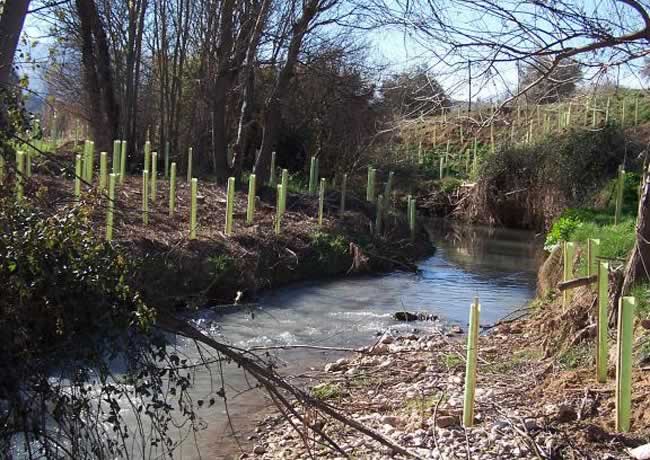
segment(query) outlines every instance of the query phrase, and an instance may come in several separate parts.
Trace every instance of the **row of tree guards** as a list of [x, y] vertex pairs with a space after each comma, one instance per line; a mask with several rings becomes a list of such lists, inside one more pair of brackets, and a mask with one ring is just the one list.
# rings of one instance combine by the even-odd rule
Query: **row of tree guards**
[[[633, 343], [636, 298], [629, 296], [619, 298], [617, 325], [617, 350], [615, 392], [615, 429], [620, 432], [626, 432], [630, 430], [632, 397]], [[587, 263], [588, 277], [593, 275], [597, 285], [597, 323], [596, 362], [596, 380], [600, 383], [606, 383], [608, 376], [608, 285], [609, 263], [599, 257], [599, 239], [589, 239], [587, 249]], [[467, 342], [465, 384], [463, 418], [463, 424], [467, 427], [474, 425], [474, 411], [476, 382], [480, 308], [479, 299], [475, 298], [470, 307], [469, 325]], [[568, 282], [567, 267], [571, 269], [574, 253], [570, 248], [575, 247], [575, 243], [564, 242], [564, 279]]]
[[[632, 105], [625, 96], [620, 102], [608, 96], [604, 105], [599, 105], [597, 100], [587, 100], [583, 103], [575, 101], [557, 105], [550, 109], [538, 105], [534, 106], [532, 113], [527, 109], [522, 110], [520, 105], [509, 109], [513, 112], [510, 124], [509, 138], [500, 140], [511, 144], [520, 143], [528, 144], [556, 130], [561, 131], [572, 127], [579, 128], [596, 129], [614, 120], [625, 126], [631, 125], [636, 126], [639, 122], [639, 98], [635, 97]], [[410, 145], [417, 145], [417, 149], [412, 156], [412, 160], [422, 164], [437, 157], [440, 179], [449, 174], [452, 159], [460, 162], [459, 170], [464, 172], [467, 176], [476, 175], [479, 155], [479, 142], [477, 137], [468, 131], [462, 121], [471, 119], [462, 115], [460, 105], [453, 121], [443, 109], [441, 120], [433, 123], [433, 132], [429, 134], [428, 142], [434, 151], [434, 155], [424, 150], [425, 135], [412, 135]], [[494, 126], [495, 107], [493, 105], [490, 110], [489, 139], [489, 151], [494, 152], [498, 142], [495, 135]], [[441, 143], [438, 134], [438, 126], [445, 130], [449, 125], [453, 131], [443, 135], [448, 139]], [[460, 151], [452, 152], [452, 141], [449, 137], [454, 137], [460, 147]], [[578, 107], [583, 109], [581, 118], [576, 113]]]
[[[127, 150], [127, 141], [115, 140], [113, 144], [113, 152], [110, 173], [107, 152], [99, 152], [98, 188], [106, 193], [107, 200], [106, 213], [106, 227], [105, 240], [113, 240], [116, 187], [124, 182], [126, 172]], [[145, 226], [149, 224], [150, 207], [156, 205], [157, 198], [158, 166], [159, 160], [157, 152], [151, 150], [151, 143], [146, 141], [143, 156], [144, 168], [142, 172], [142, 221]], [[382, 234], [384, 215], [389, 210], [394, 173], [390, 171], [382, 193], [377, 195], [375, 185], [377, 173], [376, 168], [368, 167], [367, 201], [376, 204], [376, 216], [374, 224], [374, 234]], [[84, 144], [83, 153], [75, 155], [74, 194], [77, 200], [81, 198], [82, 182], [92, 186], [95, 180], [94, 151], [94, 141], [87, 140]], [[276, 155], [273, 151], [269, 184], [277, 189], [276, 213], [273, 226], [275, 234], [281, 234], [281, 222], [286, 210], [287, 195], [289, 187], [289, 174], [287, 169], [282, 169], [280, 183], [276, 183]], [[192, 177], [192, 148], [188, 148], [187, 161], [187, 180], [190, 185], [190, 214], [189, 239], [196, 239], [198, 226], [197, 211], [198, 178]], [[318, 158], [312, 157], [310, 167], [309, 186], [308, 190], [311, 195], [315, 194], [318, 186], [318, 225], [323, 226], [327, 181], [324, 177], [318, 181]], [[24, 192], [24, 177], [31, 177], [31, 155], [19, 150], [16, 155], [16, 195], [18, 200], [22, 200]], [[169, 180], [168, 216], [174, 216], [176, 209], [176, 194], [177, 166], [176, 162], [169, 163], [169, 154], [166, 150], [164, 171]], [[233, 219], [235, 200], [235, 177], [230, 177], [227, 182], [226, 211], [224, 232], [228, 237], [233, 234]], [[256, 174], [250, 174], [248, 178], [248, 188], [246, 224], [252, 225], [255, 214]], [[411, 237], [415, 238], [416, 216], [416, 200], [410, 194], [407, 199], [407, 216]], [[340, 186], [340, 215], [345, 214], [348, 175], [344, 173]], [[4, 176], [4, 161], [0, 165], [0, 181]]]

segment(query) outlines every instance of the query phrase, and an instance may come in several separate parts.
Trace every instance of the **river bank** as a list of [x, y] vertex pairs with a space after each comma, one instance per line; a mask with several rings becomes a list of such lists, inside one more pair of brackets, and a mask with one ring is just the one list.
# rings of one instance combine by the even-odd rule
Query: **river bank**
[[[148, 225], [142, 222], [142, 180], [134, 177], [126, 177], [124, 184], [118, 186], [116, 194], [114, 242], [138, 262], [131, 285], [138, 289], [146, 303], [159, 308], [178, 308], [247, 302], [255, 299], [259, 291], [285, 285], [292, 282], [366, 273], [376, 273], [394, 270], [415, 270], [414, 261], [432, 253], [434, 249], [420, 223], [416, 223], [415, 239], [411, 237], [408, 223], [397, 202], [384, 213], [381, 234], [375, 231], [376, 207], [348, 192], [345, 213], [339, 213], [340, 195], [333, 191], [326, 195], [323, 224], [318, 223], [318, 198], [302, 193], [289, 193], [279, 236], [274, 233], [276, 191], [264, 186], [257, 191], [255, 219], [251, 225], [246, 224], [247, 193], [239, 189], [235, 194], [233, 235], [229, 236], [224, 233], [226, 202], [226, 190], [213, 182], [200, 182], [198, 196], [198, 230], [196, 239], [189, 239], [190, 186], [179, 179], [176, 190], [176, 208], [173, 217], [168, 212], [168, 181], [158, 180], [156, 198], [150, 204]], [[26, 185], [25, 195], [35, 197], [34, 203], [59, 212], [74, 201], [73, 182], [49, 176], [35, 174]], [[97, 236], [101, 240], [105, 230], [106, 199], [97, 189], [82, 189], [82, 206], [86, 208]]]

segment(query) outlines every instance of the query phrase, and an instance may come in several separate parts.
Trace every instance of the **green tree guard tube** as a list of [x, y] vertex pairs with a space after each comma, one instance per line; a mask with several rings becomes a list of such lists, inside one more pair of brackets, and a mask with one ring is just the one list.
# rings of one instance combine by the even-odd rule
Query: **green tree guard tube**
[[122, 144], [120, 140], [114, 140], [113, 143], [112, 166], [112, 173], [119, 174], [121, 170], [120, 163], [121, 152]]
[[[150, 170], [151, 149], [151, 145], [150, 141], [147, 140], [145, 143], [144, 150], [144, 170]], [[189, 180], [189, 175], [188, 177], [188, 182]]]
[[598, 264], [598, 304], [597, 327], [597, 381], [604, 384], [607, 380], [608, 352], [608, 278], [609, 267], [607, 262], [602, 262]]
[[347, 173], [343, 174], [343, 175], [341, 187], [341, 194], [340, 209], [340, 213], [342, 216], [345, 212], [346, 199], [347, 177]]
[[176, 191], [176, 163], [172, 161], [170, 169], [169, 197], [169, 216], [173, 216], [175, 211]]
[[226, 236], [232, 236], [233, 218], [234, 205], [235, 195], [235, 177], [229, 177], [227, 184], [227, 195], [226, 210], [225, 231]]
[[634, 321], [636, 302], [635, 297], [623, 297], [619, 299], [618, 324], [617, 358], [616, 379], [616, 430], [619, 432], [626, 432], [630, 430], [631, 408], [633, 343], [634, 335]]
[[282, 189], [281, 204], [281, 213], [283, 216], [286, 210], [286, 202], [288, 190], [288, 170], [283, 168], [281, 178]]
[[157, 156], [157, 152], [152, 152], [151, 157], [151, 203], [155, 206], [157, 195], [157, 162], [158, 158]]
[[94, 142], [90, 140], [89, 145], [88, 154], [86, 162], [87, 171], [87, 175], [86, 180], [91, 185], [93, 181], [94, 169]]
[[197, 198], [198, 178], [191, 178], [191, 198], [190, 221], [190, 239], [192, 240], [196, 239], [197, 221]]
[[277, 184], [276, 205], [276, 213], [274, 225], [274, 230], [276, 235], [280, 235], [280, 225], [282, 216], [281, 207], [281, 202], [283, 193], [281, 184]]
[[369, 166], [368, 169], [367, 193], [367, 201], [374, 203], [375, 201], [375, 186], [376, 170], [371, 166]]
[[316, 157], [312, 156], [311, 158], [310, 165], [310, 169], [309, 182], [308, 191], [310, 195], [311, 195], [315, 194], [316, 190]]
[[271, 155], [270, 173], [269, 176], [269, 185], [273, 187], [276, 185], [276, 153], [274, 150]]
[[600, 239], [588, 239], [587, 244], [587, 276], [590, 276], [598, 274], [598, 258], [600, 254]]
[[193, 162], [192, 159], [193, 155], [193, 151], [192, 147], [189, 147], [188, 151], [187, 160], [187, 183], [191, 182], [192, 176], [192, 166]]
[[107, 209], [106, 220], [106, 241], [112, 241], [113, 237], [114, 214], [115, 202], [115, 187], [117, 175], [113, 173], [109, 175], [109, 188]]
[[326, 183], [326, 179], [322, 177], [320, 183], [319, 196], [318, 219], [318, 223], [319, 227], [322, 227], [323, 220], [324, 206], [325, 193]]
[[100, 152], [100, 167], [99, 182], [99, 186], [100, 190], [105, 190], [107, 183], [108, 172], [107, 157], [107, 152]]
[[143, 224], [148, 226], [149, 218], [149, 173], [147, 170], [143, 170], [142, 175], [142, 210]]
[[480, 306], [477, 296], [470, 308], [469, 327], [467, 341], [467, 353], [463, 413], [463, 423], [464, 427], [471, 427], [474, 423], [474, 400], [476, 384], [476, 368], [478, 349]]
[[24, 181], [25, 159], [25, 155], [23, 151], [16, 151], [16, 169], [17, 169], [15, 185], [16, 189], [16, 197], [18, 202], [22, 201], [24, 194]]
[[255, 208], [256, 186], [256, 174], [250, 174], [248, 181], [247, 213], [246, 222], [249, 226], [253, 222], [254, 218]]
[[126, 173], [127, 150], [127, 141], [122, 139], [121, 144], [120, 167], [120, 171], [119, 182], [122, 184], [124, 181]]
[[74, 194], [77, 200], [79, 199], [81, 194], [81, 183], [82, 173], [82, 157], [79, 153], [75, 157], [75, 166], [74, 189]]

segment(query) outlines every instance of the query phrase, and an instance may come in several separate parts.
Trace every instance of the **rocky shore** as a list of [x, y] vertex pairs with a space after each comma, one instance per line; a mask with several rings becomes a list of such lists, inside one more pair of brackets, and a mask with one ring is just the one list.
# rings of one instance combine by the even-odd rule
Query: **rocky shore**
[[[613, 404], [614, 382], [598, 385], [590, 368], [568, 369], [556, 358], [544, 358], [539, 338], [533, 332], [536, 328], [534, 320], [521, 320], [497, 326], [480, 338], [476, 400], [476, 424], [466, 429], [461, 424], [462, 416], [465, 358], [464, 337], [451, 329], [424, 336], [396, 336], [386, 333], [373, 345], [352, 356], [328, 364], [310, 377], [319, 383], [310, 388], [311, 394], [407, 450], [412, 458], [432, 459], [575, 458], [617, 459], [622, 458], [647, 458], [648, 426], [637, 421], [630, 434], [618, 434], [613, 432]], [[307, 406], [296, 403], [294, 416], [270, 415], [260, 421], [250, 441], [254, 447], [240, 458], [281, 459], [325, 458], [388, 459], [408, 457], [335, 420], [321, 418]], [[338, 452], [326, 443], [323, 437], [306, 428], [305, 424], [318, 428], [340, 448]]]

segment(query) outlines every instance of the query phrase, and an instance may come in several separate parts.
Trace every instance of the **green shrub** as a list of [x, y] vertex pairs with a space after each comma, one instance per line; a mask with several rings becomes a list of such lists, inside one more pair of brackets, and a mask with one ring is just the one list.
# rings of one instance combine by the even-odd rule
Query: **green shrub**
[[544, 246], [546, 250], [550, 251], [554, 246], [562, 241], [566, 241], [570, 240], [575, 231], [582, 225], [583, 225], [578, 218], [570, 216], [562, 216], [555, 221], [547, 235]]

